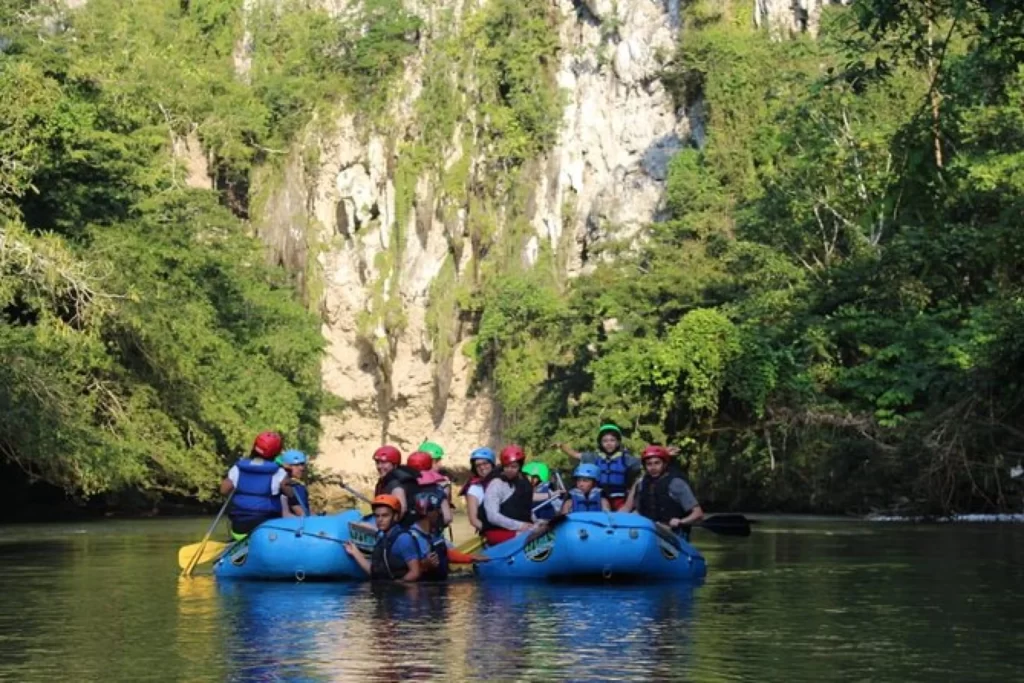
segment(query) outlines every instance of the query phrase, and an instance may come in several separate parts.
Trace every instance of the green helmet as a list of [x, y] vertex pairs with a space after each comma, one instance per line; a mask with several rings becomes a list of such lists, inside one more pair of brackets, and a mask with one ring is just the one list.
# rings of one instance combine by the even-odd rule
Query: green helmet
[[548, 482], [550, 477], [550, 471], [548, 465], [538, 462], [532, 462], [525, 465], [521, 470], [524, 475], [538, 477], [543, 482]]
[[613, 423], [608, 423], [601, 425], [598, 431], [598, 437], [599, 441], [606, 433], [612, 433], [616, 435], [620, 441], [624, 438], [623, 437], [621, 430], [618, 426]]
[[444, 449], [437, 443], [429, 441], [426, 441], [421, 444], [417, 450], [423, 452], [430, 454], [431, 458], [434, 460], [441, 460], [444, 456]]

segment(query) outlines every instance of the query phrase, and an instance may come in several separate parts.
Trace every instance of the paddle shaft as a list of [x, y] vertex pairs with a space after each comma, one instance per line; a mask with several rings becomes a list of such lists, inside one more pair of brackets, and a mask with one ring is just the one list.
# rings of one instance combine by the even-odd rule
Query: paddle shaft
[[568, 490], [566, 487], [558, 470], [555, 470], [555, 475], [559, 486], [564, 493], [568, 494]]
[[339, 482], [339, 486], [346, 491], [359, 500], [367, 504], [372, 506], [372, 501], [368, 498], [362, 494], [343, 483]]
[[557, 497], [550, 498], [544, 501], [532, 508], [531, 514], [534, 514], [548, 505], [554, 504], [555, 502], [560, 500], [560, 497], [556, 496]]
[[[561, 496], [557, 497], [554, 497], [544, 501], [532, 508], [531, 513], [532, 515], [546, 506], [561, 500]], [[556, 469], [555, 474], [559, 486], [562, 492], [567, 494], [568, 492], [561, 477], [559, 472]]]
[[235, 489], [233, 488], [221, 508], [212, 524], [202, 540], [199, 548], [186, 568], [182, 572], [181, 577], [190, 577], [206, 545], [228, 507], [235, 493]]
[[[751, 534], [751, 521], [739, 514], [721, 514], [708, 517], [698, 523], [685, 526], [695, 528], [701, 528], [716, 534], [746, 537]], [[677, 530], [668, 525], [658, 522], [658, 526], [676, 534]]]

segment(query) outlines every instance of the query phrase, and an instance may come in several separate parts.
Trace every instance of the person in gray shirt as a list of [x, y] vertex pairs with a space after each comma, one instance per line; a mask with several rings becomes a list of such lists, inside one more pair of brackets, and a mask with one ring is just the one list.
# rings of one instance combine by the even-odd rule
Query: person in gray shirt
[[622, 509], [626, 511], [634, 510], [653, 521], [667, 525], [677, 532], [688, 537], [689, 527], [703, 519], [704, 513], [691, 488], [678, 470], [668, 468], [672, 457], [668, 449], [662, 446], [650, 445], [644, 449], [641, 457], [646, 474], [634, 484]]

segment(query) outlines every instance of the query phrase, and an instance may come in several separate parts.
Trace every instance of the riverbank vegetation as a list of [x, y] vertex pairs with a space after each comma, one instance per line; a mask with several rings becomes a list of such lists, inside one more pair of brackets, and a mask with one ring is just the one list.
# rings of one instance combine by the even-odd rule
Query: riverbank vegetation
[[[611, 418], [628, 428], [634, 446], [648, 440], [682, 443], [690, 475], [706, 500], [728, 507], [862, 512], [883, 507], [938, 511], [1018, 507], [1022, 498], [1007, 473], [1023, 456], [1024, 293], [1020, 271], [1024, 212], [1024, 13], [1019, 3], [954, 0], [896, 3], [861, 0], [851, 8], [825, 12], [820, 39], [771, 40], [736, 3], [689, 3], [678, 53], [666, 62], [663, 80], [682, 106], [706, 111], [706, 142], [680, 153], [671, 164], [666, 200], [668, 220], [650, 227], [638, 249], [607, 245], [599, 266], [564, 292], [532, 282], [507, 282], [489, 289], [476, 358], [489, 366], [499, 397], [509, 409], [510, 435], [543, 452], [554, 440], [592, 444], [594, 426]], [[522, 384], [520, 354], [540, 360], [547, 368], [545, 382]]]
[[[62, 11], [60, 3], [21, 1], [0, 8], [0, 303], [0, 455], [29, 477], [84, 496], [119, 491], [210, 496], [226, 460], [245, 451], [258, 429], [279, 428], [295, 446], [315, 448], [324, 401], [318, 372], [322, 343], [317, 318], [306, 311], [282, 268], [266, 266], [264, 252], [246, 224], [248, 171], [254, 164], [270, 162], [319, 106], [370, 79], [380, 86], [387, 76], [366, 52], [352, 51], [348, 63], [324, 58], [329, 41], [344, 40], [322, 12], [292, 10], [279, 17], [241, 15], [241, 3], [93, 0], [75, 12]], [[246, 55], [248, 73], [240, 75], [235, 51], [243, 20], [262, 46]], [[189, 143], [210, 174], [189, 183], [181, 151]]]
[[[524, 186], [556, 139], [561, 101], [554, 77], [559, 30], [548, 4], [491, 0], [424, 55], [431, 67], [417, 109], [423, 133], [401, 143], [395, 182], [399, 215], [408, 215], [417, 177], [443, 174], [441, 207], [450, 214], [470, 195], [467, 235], [455, 240], [427, 320], [440, 357], [455, 352], [454, 320], [474, 333], [475, 389], [491, 391], [499, 401], [508, 437], [550, 455], [552, 442], [593, 443], [595, 425], [612, 419], [624, 427], [633, 446], [647, 441], [681, 443], [688, 472], [704, 500], [719, 507], [863, 512], [871, 509], [983, 510], [1020, 506], [1020, 490], [1006, 476], [1024, 458], [1024, 7], [1008, 0], [860, 0], [850, 8], [828, 8], [817, 39], [776, 40], [754, 27], [749, 3], [687, 2], [676, 54], [665, 55], [661, 81], [704, 132], [670, 163], [664, 221], [649, 227], [638, 243], [589, 245], [587, 275], [568, 283], [547, 250], [532, 270], [521, 264], [521, 251], [530, 233]], [[144, 490], [151, 494], [210, 494], [225, 461], [247, 448], [252, 434], [272, 425], [294, 444], [313, 449], [326, 403], [318, 377], [322, 347], [318, 321], [292, 286], [294, 275], [268, 264], [248, 222], [251, 170], [278, 163], [312, 119], [343, 106], [367, 129], [386, 125], [389, 101], [424, 26], [399, 0], [369, 0], [337, 17], [301, 1], [257, 4], [248, 15], [238, 0], [92, 0], [74, 12], [60, 3], [18, 0], [0, 6], [0, 458], [38, 479], [79, 495]], [[463, 159], [444, 172], [436, 167], [466, 107], [476, 107], [477, 139], [465, 133]], [[473, 249], [473, 282], [451, 286], [461, 238]], [[208, 172], [197, 183], [184, 162], [197, 156]]]

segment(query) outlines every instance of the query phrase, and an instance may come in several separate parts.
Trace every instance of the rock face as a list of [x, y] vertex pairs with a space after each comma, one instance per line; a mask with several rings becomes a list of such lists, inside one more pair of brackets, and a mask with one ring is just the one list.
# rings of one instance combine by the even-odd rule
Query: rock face
[[[320, 287], [306, 291], [320, 307], [328, 347], [323, 368], [324, 387], [344, 402], [339, 414], [324, 416], [319, 464], [368, 483], [374, 476], [371, 452], [385, 441], [408, 452], [428, 437], [444, 445], [452, 465], [462, 465], [473, 447], [502, 442], [501, 409], [485, 393], [470, 394], [473, 366], [465, 352], [468, 331], [455, 319], [445, 340], [433, 339], [429, 322], [432, 298], [450, 297], [469, 265], [469, 251], [451, 247], [467, 235], [465, 210], [446, 216], [438, 207], [430, 177], [415, 182], [413, 210], [402, 210], [396, 194], [397, 140], [412, 126], [422, 69], [433, 45], [425, 38], [418, 56], [407, 64], [402, 95], [393, 108], [395, 127], [390, 136], [365, 134], [348, 114], [312, 129], [331, 131], [304, 144], [320, 149], [316, 168], [303, 167], [297, 152], [283, 180], [265, 195], [260, 233], [279, 261], [307, 274], [313, 270]], [[559, 256], [568, 277], [586, 271], [592, 245], [610, 237], [631, 239], [645, 224], [658, 220], [669, 159], [686, 144], [702, 143], [702, 116], [699, 105], [691, 113], [677, 109], [658, 78], [661, 57], [671, 55], [679, 35], [680, 0], [551, 0], [558, 14], [561, 49], [556, 78], [566, 97], [561, 132], [555, 147], [534, 165], [538, 172], [529, 219], [535, 235], [527, 241], [521, 259], [533, 265], [544, 242]], [[804, 3], [820, 5], [820, 0], [757, 0], [757, 21], [789, 30]], [[488, 0], [444, 0], [412, 9], [424, 19], [430, 37], [432, 22], [465, 17]], [[451, 164], [460, 159], [461, 130], [453, 140]]]
[[[539, 203], [533, 222], [537, 235], [558, 249], [564, 229], [572, 231], [567, 262], [570, 276], [579, 272], [585, 265], [589, 245], [608, 236], [627, 237], [657, 218], [670, 157], [682, 148], [690, 133], [684, 111], [677, 111], [658, 78], [659, 56], [673, 54], [679, 23], [678, 4], [654, 2], [654, 0], [559, 2], [562, 15], [561, 41], [565, 51], [556, 79], [568, 95], [561, 135], [537, 193]], [[571, 220], [564, 226], [563, 207], [572, 207]]]
[[754, 0], [754, 20], [757, 27], [766, 29], [774, 39], [780, 40], [794, 36], [800, 33], [807, 33], [813, 36], [817, 36], [821, 13], [824, 6], [831, 4], [847, 5], [851, 0]]
[[[473, 367], [465, 351], [466, 333], [456, 322], [446, 352], [439, 353], [428, 325], [431, 297], [440, 297], [457, 284], [471, 255], [459, 254], [454, 277], [435, 283], [452, 257], [450, 232], [466, 231], [464, 211], [447, 220], [439, 219], [428, 178], [415, 186], [415, 211], [402, 212], [397, 204], [395, 170], [398, 162], [393, 138], [362, 133], [351, 116], [342, 115], [329, 126], [313, 126], [331, 133], [305, 143], [319, 147], [319, 167], [303, 169], [297, 158], [270, 192], [262, 209], [260, 233], [279, 261], [306, 273], [300, 262], [316, 259], [321, 290], [308, 292], [319, 301], [328, 348], [323, 367], [324, 387], [345, 403], [342, 412], [324, 417], [319, 463], [356, 479], [373, 477], [371, 452], [384, 441], [408, 451], [427, 438], [443, 443], [453, 464], [462, 464], [472, 447], [501, 442], [501, 412], [485, 392], [470, 396]], [[588, 247], [598, 240], [631, 235], [658, 216], [668, 161], [690, 135], [686, 116], [675, 108], [657, 77], [659, 54], [671, 55], [678, 28], [678, 4], [641, 0], [557, 0], [562, 51], [556, 80], [566, 93], [561, 137], [546, 158], [540, 160], [530, 221], [535, 233], [521, 256], [528, 265], [534, 262], [543, 241], [562, 254], [569, 276], [586, 268]], [[428, 40], [407, 67], [403, 92], [393, 111], [399, 130], [411, 125], [422, 65], [432, 46]], [[428, 24], [444, 14], [435, 8], [417, 10]], [[401, 249], [392, 248], [399, 234], [406, 235]], [[447, 1], [460, 17], [459, 0]], [[393, 229], [400, 220], [405, 230]]]

